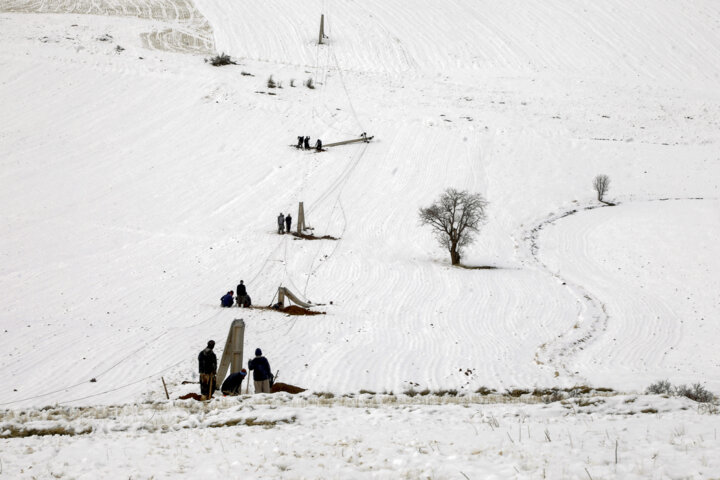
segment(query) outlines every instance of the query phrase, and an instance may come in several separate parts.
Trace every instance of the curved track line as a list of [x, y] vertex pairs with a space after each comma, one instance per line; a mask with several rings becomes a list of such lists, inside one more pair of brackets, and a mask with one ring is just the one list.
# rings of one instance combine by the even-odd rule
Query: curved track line
[[[538, 242], [539, 235], [543, 228], [572, 215], [591, 210], [621, 205], [619, 203], [614, 205], [591, 205], [581, 206], [549, 217], [528, 231], [523, 238], [528, 245], [530, 256], [541, 269], [564, 285], [575, 298], [578, 306], [578, 320], [571, 328], [557, 335], [556, 339], [550, 342], [544, 343], [537, 348], [534, 357], [537, 365], [546, 365], [555, 369], [557, 375], [562, 374], [580, 381], [585, 381], [578, 371], [572, 371], [569, 365], [570, 359], [597, 339], [598, 335], [606, 331], [610, 317], [607, 311], [606, 304], [584, 286], [570, 281], [559, 274], [552, 271], [538, 256], [539, 247]], [[642, 200], [646, 202], [674, 200], [672, 201], [706, 200], [702, 197], [684, 197], [672, 198], [661, 198]]]

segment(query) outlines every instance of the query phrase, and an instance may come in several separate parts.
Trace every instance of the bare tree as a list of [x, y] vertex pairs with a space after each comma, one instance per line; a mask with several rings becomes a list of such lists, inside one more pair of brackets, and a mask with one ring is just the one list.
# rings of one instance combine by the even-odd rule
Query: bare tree
[[597, 191], [597, 195], [598, 201], [603, 202], [603, 197], [608, 190], [609, 190], [610, 180], [607, 175], [602, 174], [596, 176], [593, 182], [594, 189]]
[[463, 247], [472, 243], [481, 223], [486, 219], [485, 211], [487, 204], [481, 194], [472, 194], [466, 191], [458, 191], [449, 187], [431, 206], [419, 209], [420, 225], [430, 225], [439, 244], [450, 252], [452, 265], [459, 265]]

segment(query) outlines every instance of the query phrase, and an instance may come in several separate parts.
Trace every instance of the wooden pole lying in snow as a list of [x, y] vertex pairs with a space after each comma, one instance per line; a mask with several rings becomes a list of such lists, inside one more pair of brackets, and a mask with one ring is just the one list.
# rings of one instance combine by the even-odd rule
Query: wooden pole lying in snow
[[368, 137], [365, 133], [363, 133], [360, 138], [356, 139], [337, 142], [326, 144], [323, 145], [323, 148], [342, 145], [354, 143], [363, 142], [367, 143], [375, 137], [373, 136]]
[[169, 395], [166, 384], [163, 377], [161, 377], [161, 378], [166, 395], [166, 397], [169, 401]]

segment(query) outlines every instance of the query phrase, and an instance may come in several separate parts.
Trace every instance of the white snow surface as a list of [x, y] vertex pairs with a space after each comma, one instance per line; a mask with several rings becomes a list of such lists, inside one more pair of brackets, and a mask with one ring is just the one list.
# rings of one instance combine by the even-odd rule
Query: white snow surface
[[[660, 378], [720, 392], [720, 149], [720, 4], [714, 1], [494, 1], [238, 2], [167, 0], [82, 2], [2, 0], [0, 8], [0, 400], [0, 431], [38, 421], [69, 425], [78, 435], [0, 439], [0, 460], [14, 477], [127, 478], [166, 478], [217, 473], [245, 478], [383, 477], [488, 478], [706, 478], [719, 477], [717, 418], [690, 401], [639, 396], [647, 411], [625, 409], [626, 401]], [[408, 402], [404, 405], [300, 402], [289, 399], [217, 399], [204, 406], [165, 400], [161, 375], [175, 398], [196, 388], [197, 354], [212, 337], [220, 356], [229, 325], [234, 318], [244, 318], [246, 356], [261, 346], [281, 381], [340, 398], [363, 391], [458, 390], [462, 399], [482, 386], [498, 389], [588, 386], [612, 388], [622, 393], [581, 413], [565, 405]], [[487, 222], [462, 259], [468, 270], [452, 266], [416, 213], [449, 187], [479, 192], [489, 201]], [[324, 316], [290, 316], [262, 309], [220, 309], [219, 297], [243, 279], [256, 306], [269, 305], [280, 284], [316, 304]], [[278, 212], [296, 214], [300, 200], [314, 233], [339, 239], [306, 241], [275, 233]], [[363, 131], [375, 136], [371, 143], [340, 146], [318, 155], [289, 148], [299, 134], [329, 142], [353, 138]], [[207, 416], [231, 417], [250, 408], [271, 416], [272, 425], [211, 426]], [[610, 176], [609, 206], [598, 202], [590, 182], [597, 173]], [[202, 61], [213, 46], [239, 63], [217, 69]], [[117, 429], [98, 419], [103, 408], [118, 409]], [[40, 419], [45, 405], [81, 414]], [[327, 45], [317, 46], [319, 14], [325, 13]], [[616, 438], [628, 463], [613, 463]], [[264, 460], [242, 460], [249, 450], [262, 452]], [[203, 466], [192, 460], [204, 457], [222, 459]], [[156, 428], [140, 427], [158, 412]], [[271, 74], [283, 88], [267, 88]]]

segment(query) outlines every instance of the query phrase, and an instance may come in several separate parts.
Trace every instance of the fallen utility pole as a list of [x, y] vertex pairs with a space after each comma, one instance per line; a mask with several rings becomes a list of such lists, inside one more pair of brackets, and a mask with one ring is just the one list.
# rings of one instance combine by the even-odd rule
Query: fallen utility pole
[[169, 401], [169, 395], [167, 387], [163, 377], [161, 377], [162, 383], [165, 391], [166, 397]]
[[375, 137], [373, 136], [368, 137], [366, 133], [363, 132], [360, 137], [361, 138], [349, 140], [331, 143], [327, 144], [323, 144], [323, 148], [343, 145], [362, 142], [367, 143]]

